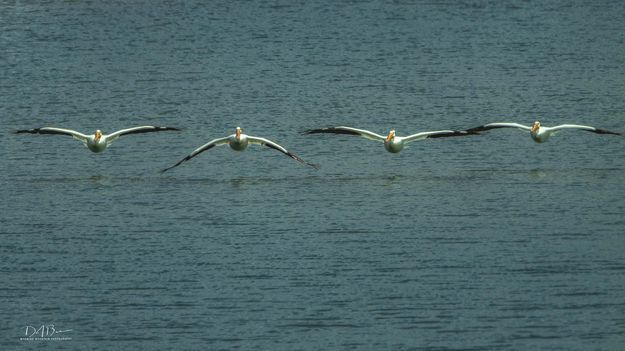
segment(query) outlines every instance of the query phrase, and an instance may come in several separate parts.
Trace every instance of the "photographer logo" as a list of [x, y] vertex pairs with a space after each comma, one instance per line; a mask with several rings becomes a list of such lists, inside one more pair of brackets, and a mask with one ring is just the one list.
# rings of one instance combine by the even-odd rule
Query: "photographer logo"
[[68, 341], [73, 339], [67, 334], [73, 330], [71, 329], [61, 329], [57, 327], [53, 324], [41, 324], [43, 325], [34, 326], [28, 325], [23, 327], [23, 333], [21, 338], [20, 336], [20, 341]]

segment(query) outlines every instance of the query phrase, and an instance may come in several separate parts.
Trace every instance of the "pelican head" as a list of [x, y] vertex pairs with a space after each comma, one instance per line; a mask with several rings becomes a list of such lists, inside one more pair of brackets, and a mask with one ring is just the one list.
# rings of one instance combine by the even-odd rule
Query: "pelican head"
[[539, 121], [535, 121], [532, 126], [530, 130], [532, 132], [536, 132], [540, 127], [540, 123]]
[[96, 130], [94, 135], [94, 139], [96, 142], [100, 140], [102, 136], [102, 132], [98, 129], [99, 130]]
[[240, 140], [241, 135], [241, 131], [242, 131], [240, 127], [236, 127], [235, 134], [235, 138], [238, 140]]
[[395, 136], [395, 130], [391, 130], [388, 134], [385, 141], [388, 142], [392, 140]]

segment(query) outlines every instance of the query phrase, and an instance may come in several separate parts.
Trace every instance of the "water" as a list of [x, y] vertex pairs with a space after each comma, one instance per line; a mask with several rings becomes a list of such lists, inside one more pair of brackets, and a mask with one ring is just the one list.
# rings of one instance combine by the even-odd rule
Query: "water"
[[[625, 5], [618, 1], [556, 3], [321, 1], [189, 2], [5, 1], [0, 5], [0, 86], [1, 146], [0, 267], [2, 272], [0, 334], [1, 349], [264, 349], [309, 350], [332, 349], [619, 350], [625, 342], [625, 139], [569, 130], [540, 145], [516, 130], [496, 130], [477, 137], [425, 140], [395, 155], [385, 152], [381, 144], [350, 136], [300, 135], [305, 129], [346, 124], [383, 133], [395, 128], [400, 135], [427, 130], [471, 127], [494, 121], [577, 123], [624, 131]], [[185, 131], [123, 137], [101, 154], [93, 154], [71, 138], [11, 134], [13, 130], [51, 125], [91, 132], [99, 127], [105, 132], [141, 124], [177, 126]], [[272, 138], [303, 158], [322, 165], [318, 172], [272, 150], [255, 147], [241, 153], [217, 147], [162, 175], [158, 173], [210, 139], [232, 133], [237, 125], [249, 134]], [[68, 340], [20, 341], [28, 326], [52, 325]]]

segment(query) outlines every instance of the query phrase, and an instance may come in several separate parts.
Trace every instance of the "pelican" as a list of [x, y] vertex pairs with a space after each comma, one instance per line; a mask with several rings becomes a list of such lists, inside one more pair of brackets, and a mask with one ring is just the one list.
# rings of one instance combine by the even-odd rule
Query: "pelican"
[[491, 123], [481, 126], [473, 128], [467, 130], [467, 132], [473, 133], [498, 128], [516, 128], [530, 132], [531, 137], [535, 142], [540, 143], [546, 142], [551, 136], [564, 129], [578, 129], [599, 134], [603, 134], [622, 135], [622, 133], [596, 128], [591, 126], [570, 124], [565, 124], [552, 127], [546, 127], [541, 125], [539, 121], [535, 121], [531, 127], [516, 123], [509, 123], [505, 122], [501, 123]]
[[87, 148], [93, 152], [98, 153], [103, 151], [115, 140], [124, 135], [165, 131], [178, 131], [181, 129], [169, 127], [145, 126], [132, 127], [134, 128], [123, 129], [110, 134], [103, 134], [98, 128], [93, 135], [87, 135], [73, 130], [51, 127], [47, 127], [16, 131], [17, 134], [29, 133], [32, 134], [55, 134], [72, 136], [75, 139], [82, 141]]
[[227, 144], [235, 151], [243, 151], [247, 148], [249, 144], [256, 144], [274, 149], [279, 151], [297, 161], [317, 169], [318, 165], [309, 163], [285, 149], [285, 148], [270, 140], [263, 138], [247, 135], [242, 133], [242, 129], [240, 127], [236, 127], [235, 134], [220, 138], [215, 139], [199, 147], [171, 167], [165, 168], [160, 172], [163, 173], [187, 161], [203, 152], [208, 150], [216, 146]]
[[407, 143], [414, 141], [432, 138], [460, 136], [464, 136], [478, 133], [473, 133], [466, 131], [445, 130], [422, 132], [404, 137], [396, 136], [396, 130], [391, 130], [386, 137], [366, 130], [342, 126], [335, 127], [308, 130], [304, 133], [306, 134], [329, 133], [355, 135], [363, 137], [371, 140], [383, 142], [386, 150], [392, 153], [397, 153], [401, 151]]

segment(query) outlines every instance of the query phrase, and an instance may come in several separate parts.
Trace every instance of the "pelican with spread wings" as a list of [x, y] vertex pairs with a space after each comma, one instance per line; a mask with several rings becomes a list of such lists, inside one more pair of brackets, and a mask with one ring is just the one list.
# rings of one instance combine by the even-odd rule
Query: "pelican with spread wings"
[[387, 151], [393, 153], [398, 153], [410, 142], [432, 138], [452, 137], [459, 136], [465, 136], [478, 133], [472, 133], [468, 131], [443, 130], [422, 132], [402, 137], [396, 135], [396, 131], [392, 130], [385, 136], [366, 130], [342, 126], [325, 128], [307, 130], [304, 134], [317, 134], [321, 133], [342, 134], [359, 136], [367, 139], [384, 143], [384, 146]]
[[224, 137], [212, 140], [196, 149], [188, 155], [172, 166], [166, 168], [161, 171], [161, 174], [187, 161], [203, 152], [208, 150], [216, 146], [224, 145], [228, 144], [232, 150], [239, 151], [243, 151], [247, 148], [249, 144], [255, 144], [268, 147], [276, 150], [299, 162], [317, 169], [318, 165], [307, 162], [297, 156], [278, 144], [270, 140], [264, 138], [247, 135], [242, 133], [242, 129], [240, 127], [236, 127], [234, 134]]
[[503, 128], [516, 128], [530, 133], [531, 138], [538, 143], [546, 142], [550, 137], [563, 130], [568, 129], [576, 129], [599, 134], [603, 134], [622, 135], [622, 133], [601, 129], [586, 125], [564, 124], [551, 127], [542, 126], [539, 121], [535, 121], [531, 126], [528, 126], [517, 123], [501, 122], [487, 124], [466, 130], [467, 132], [476, 133], [492, 129]]
[[166, 131], [178, 131], [181, 129], [170, 127], [148, 126], [140, 126], [119, 130], [110, 134], [103, 134], [99, 129], [93, 134], [87, 135], [74, 130], [52, 127], [46, 127], [16, 131], [17, 134], [41, 134], [66, 135], [83, 142], [86, 147], [93, 152], [98, 153], [103, 151], [114, 141], [124, 135], [146, 133]]

